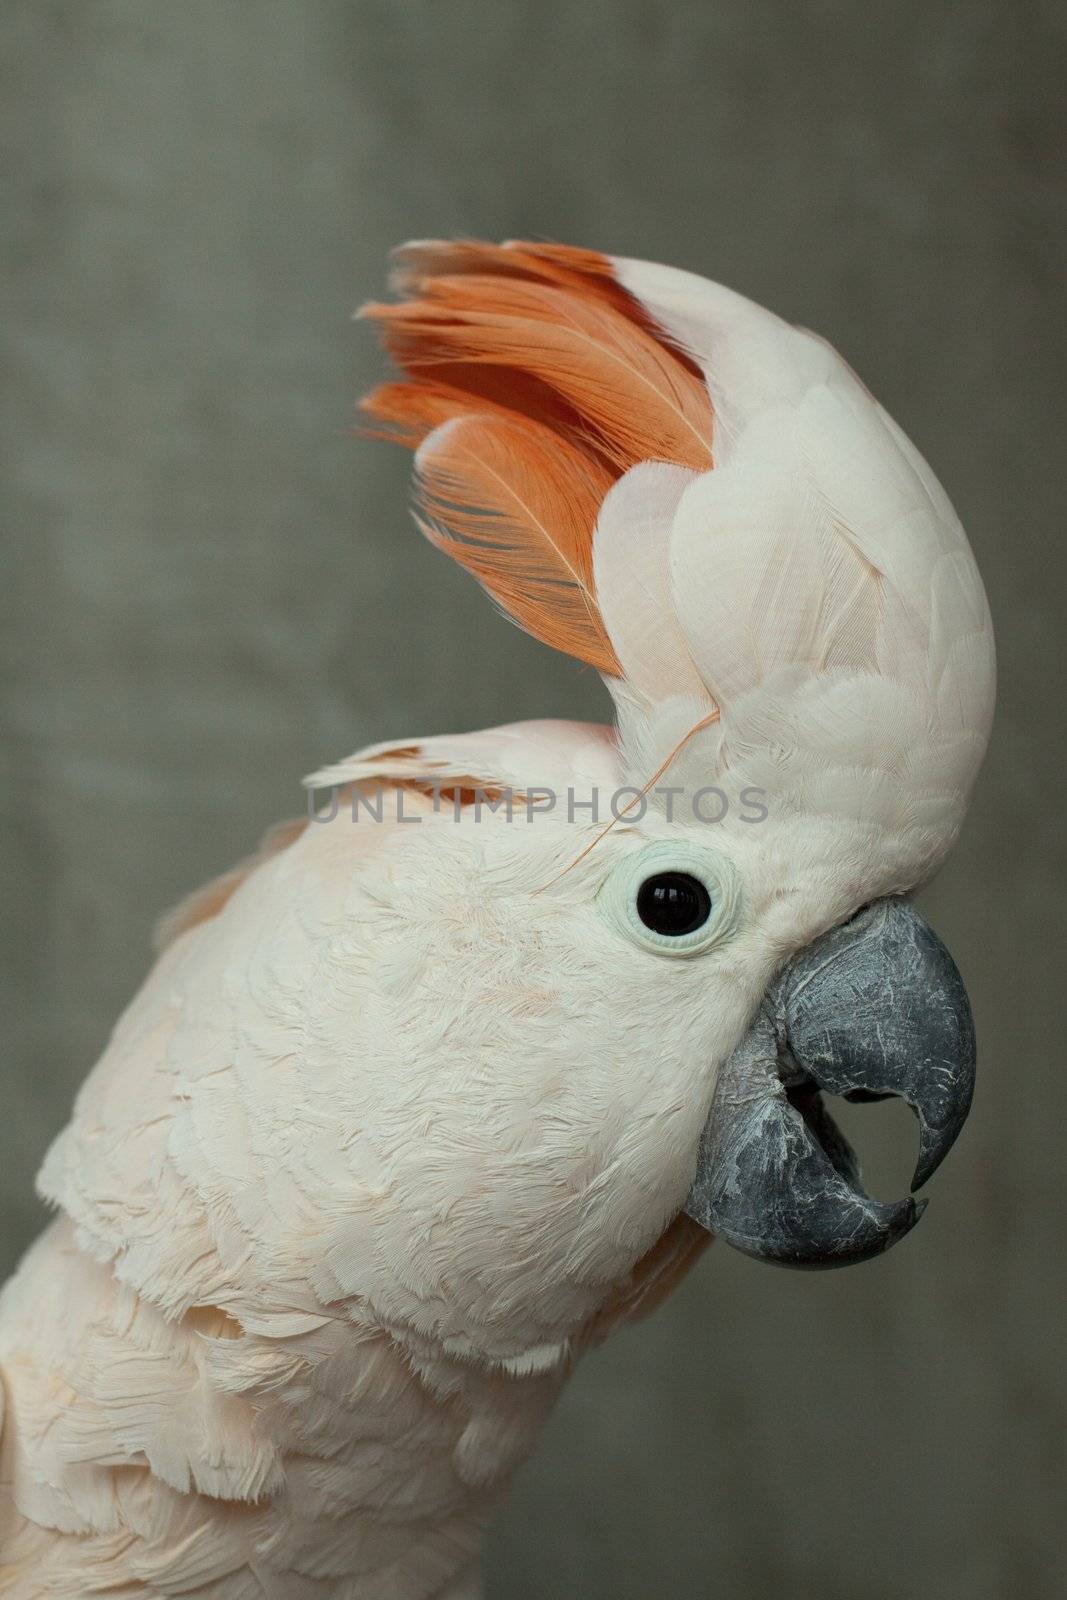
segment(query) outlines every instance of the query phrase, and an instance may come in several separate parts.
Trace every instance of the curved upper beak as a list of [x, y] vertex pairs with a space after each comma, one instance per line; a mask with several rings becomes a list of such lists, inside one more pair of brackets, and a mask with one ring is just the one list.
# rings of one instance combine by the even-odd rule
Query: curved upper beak
[[800, 1267], [829, 1267], [864, 1260], [885, 1251], [912, 1228], [926, 1201], [875, 1202], [863, 1189], [855, 1156], [822, 1103], [820, 1090], [856, 1101], [899, 1095], [913, 1107], [919, 1121], [919, 1158], [911, 1188], [925, 1184], [952, 1146], [968, 1113], [974, 1088], [975, 1044], [970, 1005], [960, 976], [946, 948], [909, 901], [885, 898], [820, 938], [790, 962], [770, 987], [753, 1024], [720, 1073], [700, 1148], [697, 1170], [684, 1210], [699, 1223], [753, 1257]]

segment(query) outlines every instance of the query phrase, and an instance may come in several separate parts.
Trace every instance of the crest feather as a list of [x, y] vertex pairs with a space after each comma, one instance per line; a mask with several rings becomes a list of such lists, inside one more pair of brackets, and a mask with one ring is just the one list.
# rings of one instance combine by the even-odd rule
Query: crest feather
[[472, 573], [515, 621], [545, 643], [615, 676], [621, 669], [600, 616], [593, 585], [591, 529], [611, 481], [606, 470], [546, 427], [476, 412], [445, 423], [428, 436], [417, 452], [415, 465], [421, 511], [416, 520], [428, 539]]
[[659, 460], [700, 471], [711, 466], [712, 413], [706, 387], [691, 360], [673, 345], [618, 283], [607, 257], [566, 246], [418, 242], [400, 251], [393, 284], [410, 299], [364, 307], [406, 380], [383, 385], [361, 402], [364, 412], [381, 424], [380, 434], [418, 450], [419, 525], [432, 541], [471, 571], [516, 622], [540, 639], [614, 676], [621, 671], [597, 605], [592, 560], [593, 535], [602, 502], [612, 484], [639, 461]]

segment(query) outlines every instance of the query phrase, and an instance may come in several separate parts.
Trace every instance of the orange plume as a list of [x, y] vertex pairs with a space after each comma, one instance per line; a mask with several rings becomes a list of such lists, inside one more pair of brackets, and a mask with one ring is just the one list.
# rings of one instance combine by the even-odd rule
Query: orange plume
[[616, 676], [621, 671], [600, 617], [593, 588], [591, 531], [611, 480], [606, 470], [548, 429], [532, 423], [476, 413], [460, 417], [431, 433], [416, 455], [416, 470], [423, 513], [418, 522], [429, 539], [470, 571], [514, 620], [543, 642]]
[[607, 257], [562, 246], [458, 242], [412, 244], [400, 252], [394, 285], [412, 298], [364, 307], [407, 380], [382, 385], [362, 402], [363, 410], [383, 425], [380, 435], [420, 450], [417, 462], [424, 533], [472, 572], [512, 618], [538, 638], [611, 674], [620, 671], [598, 611], [592, 577], [592, 541], [600, 505], [612, 482], [641, 460], [664, 460], [703, 471], [711, 465], [712, 414], [707, 390], [691, 360], [672, 345], [616, 281]]

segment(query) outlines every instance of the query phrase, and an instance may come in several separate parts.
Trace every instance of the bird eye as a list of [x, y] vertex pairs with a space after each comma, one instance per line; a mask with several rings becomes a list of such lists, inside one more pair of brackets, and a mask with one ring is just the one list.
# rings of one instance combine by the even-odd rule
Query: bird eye
[[712, 900], [707, 887], [700, 879], [685, 872], [669, 871], [655, 874], [645, 879], [637, 891], [636, 908], [640, 920], [647, 928], [661, 936], [675, 938], [689, 935], [706, 923], [712, 911]]
[[600, 888], [598, 899], [600, 909], [617, 931], [639, 946], [658, 954], [680, 956], [697, 955], [725, 939], [735, 928], [740, 910], [740, 883], [734, 863], [722, 854], [688, 841], [659, 840], [649, 843], [618, 861]]

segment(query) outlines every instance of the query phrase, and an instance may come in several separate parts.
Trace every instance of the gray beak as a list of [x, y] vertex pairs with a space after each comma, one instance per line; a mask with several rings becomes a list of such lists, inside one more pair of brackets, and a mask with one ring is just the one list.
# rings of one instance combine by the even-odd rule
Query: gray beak
[[919, 1157], [912, 1185], [913, 1192], [932, 1175], [956, 1139], [969, 1110], [974, 1087], [975, 1047], [971, 1010], [960, 975], [943, 943], [908, 901], [885, 898], [826, 934], [791, 961], [770, 987], [753, 1024], [720, 1073], [699, 1153], [697, 1172], [684, 1209], [693, 1219], [740, 1250], [759, 1259], [801, 1267], [829, 1267], [861, 1261], [885, 1251], [912, 1228], [927, 1203], [912, 1199], [880, 1204], [865, 1193], [854, 1154], [823, 1105], [820, 1090], [855, 1101], [900, 1096], [915, 1110], [919, 1125]]

